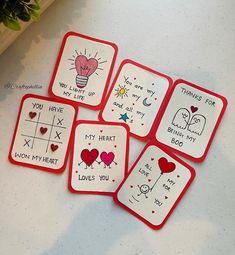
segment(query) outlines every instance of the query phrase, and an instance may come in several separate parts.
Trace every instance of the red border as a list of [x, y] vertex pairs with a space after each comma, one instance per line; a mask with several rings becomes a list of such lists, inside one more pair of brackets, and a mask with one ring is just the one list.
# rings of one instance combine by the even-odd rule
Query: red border
[[128, 125], [123, 123], [107, 122], [99, 121], [83, 120], [79, 120], [75, 123], [75, 127], [73, 133], [72, 145], [72, 148], [70, 160], [70, 165], [68, 183], [68, 188], [70, 192], [80, 194], [89, 194], [102, 195], [106, 195], [113, 196], [114, 192], [96, 191], [78, 191], [74, 189], [73, 188], [71, 184], [72, 174], [73, 158], [74, 150], [75, 134], [77, 126], [81, 124], [93, 124], [108, 125], [121, 126], [125, 128], [127, 133], [126, 142], [126, 153], [124, 174], [124, 178], [127, 176], [128, 170], [129, 149], [129, 140], [130, 134], [129, 127]]
[[[15, 128], [11, 144], [10, 149], [8, 156], [9, 161], [14, 164], [27, 167], [33, 168], [38, 170], [42, 170], [53, 173], [58, 174], [62, 173], [65, 169], [69, 153], [69, 149], [71, 145], [71, 140], [74, 127], [74, 123], [76, 119], [78, 111], [78, 110], [75, 104], [70, 103], [66, 102], [56, 99], [54, 99], [38, 95], [31, 94], [27, 94], [23, 96], [21, 101]], [[29, 163], [25, 163], [19, 162], [13, 159], [11, 155], [18, 127], [20, 117], [23, 105], [25, 100], [29, 98], [31, 98], [42, 99], [42, 100], [54, 102], [61, 103], [72, 106], [74, 109], [75, 110], [74, 115], [74, 119], [73, 119], [71, 131], [65, 156], [64, 161], [64, 163], [62, 167], [58, 169], [52, 169], [48, 167], [41, 166], [35, 165]]]
[[163, 77], [167, 79], [169, 83], [167, 91], [164, 97], [157, 114], [156, 115], [152, 125], [150, 129], [148, 134], [145, 136], [140, 136], [131, 132], [130, 133], [133, 137], [139, 140], [145, 141], [149, 139], [152, 135], [153, 129], [156, 123], [159, 119], [159, 116], [161, 116], [164, 109], [166, 105], [166, 99], [170, 91], [170, 88], [173, 83], [173, 80], [168, 76], [164, 74], [154, 70], [141, 64], [129, 59], [124, 59], [121, 63], [119, 67], [116, 75], [111, 86], [111, 87], [105, 100], [105, 103], [100, 112], [98, 116], [99, 119], [103, 121], [105, 121], [102, 115], [106, 104], [108, 102], [109, 98], [110, 97], [115, 85], [120, 73], [122, 69], [125, 64], [131, 64], [141, 68], [147, 71]]
[[[165, 148], [162, 148], [160, 144], [156, 142], [149, 142], [144, 148], [133, 165], [132, 166], [128, 174], [128, 175], [122, 182], [119, 186], [115, 193], [113, 198], [115, 203], [116, 203], [123, 208], [136, 217], [147, 225], [151, 228], [155, 230], [157, 230], [163, 227], [167, 220], [186, 192], [193, 181], [196, 175], [194, 168], [193, 168], [187, 164], [179, 158], [170, 152], [165, 150]], [[142, 156], [148, 147], [153, 145], [160, 149], [171, 157], [178, 162], [184, 166], [190, 171], [191, 175], [190, 179], [189, 180], [182, 191], [172, 207], [169, 211], [162, 223], [158, 225], [155, 225], [151, 223], [147, 220], [131, 209], [124, 204], [119, 201], [117, 196], [119, 191], [125, 182], [128, 177], [131, 173]]]
[[[99, 110], [104, 104], [105, 96], [107, 92], [109, 84], [113, 70], [117, 55], [118, 51], [118, 47], [116, 44], [106, 41], [94, 38], [84, 35], [75, 32], [69, 31], [71, 32], [68, 32], [64, 35], [55, 66], [52, 76], [49, 86], [48, 90], [48, 94], [52, 97], [55, 97], [60, 98], [67, 101], [75, 103], [79, 106], [81, 106], [89, 108], [95, 110]], [[59, 65], [64, 49], [67, 39], [70, 36], [75, 36], [83, 38], [89, 40], [109, 45], [113, 47], [114, 49], [114, 53], [109, 73], [108, 74], [106, 82], [102, 96], [101, 101], [98, 105], [91, 105], [79, 102], [55, 95], [52, 90], [53, 85], [57, 72]]]
[[189, 82], [182, 79], [177, 79], [174, 83], [167, 102], [167, 107], [170, 102], [170, 100], [172, 96], [177, 85], [183, 83], [206, 93], [214, 96], [222, 100], [223, 106], [221, 110], [220, 114], [213, 130], [211, 136], [205, 149], [204, 153], [201, 157], [197, 158], [194, 157], [188, 154], [174, 148], [161, 142], [156, 138], [156, 134], [160, 125], [162, 119], [164, 115], [164, 113], [160, 116], [160, 121], [155, 125], [154, 130], [152, 137], [154, 140], [161, 144], [161, 146], [178, 154], [183, 156], [184, 157], [196, 162], [201, 162], [205, 159], [214, 137], [217, 129], [221, 121], [225, 111], [228, 103], [226, 98], [220, 95], [208, 90], [204, 88]]

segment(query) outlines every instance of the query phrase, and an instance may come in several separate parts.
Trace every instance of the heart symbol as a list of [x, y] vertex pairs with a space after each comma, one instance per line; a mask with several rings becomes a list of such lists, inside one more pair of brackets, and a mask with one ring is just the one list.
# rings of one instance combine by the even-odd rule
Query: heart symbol
[[102, 152], [100, 156], [101, 160], [105, 163], [105, 165], [109, 166], [113, 161], [115, 156], [113, 152], [106, 153], [108, 152]]
[[29, 112], [29, 115], [32, 120], [37, 114], [36, 112]]
[[52, 144], [51, 143], [51, 147], [50, 145], [52, 151], [54, 152], [55, 151], [58, 149], [58, 145]]
[[93, 163], [97, 158], [99, 154], [98, 150], [96, 149], [92, 149], [90, 152], [88, 149], [84, 149], [81, 153], [81, 158], [85, 163], [87, 166], [91, 166]]
[[175, 170], [175, 166], [176, 167], [174, 163], [173, 162], [169, 162], [165, 157], [163, 157], [158, 160], [158, 164], [162, 173], [169, 173]]
[[48, 129], [46, 127], [42, 127], [41, 126], [40, 131], [42, 135], [46, 133]]
[[98, 66], [98, 61], [94, 58], [87, 59], [87, 57], [83, 55], [79, 55], [75, 60], [75, 65], [77, 72], [79, 75], [88, 77], [95, 72]]
[[193, 113], [197, 111], [198, 109], [198, 107], [192, 106], [190, 108], [192, 112]]

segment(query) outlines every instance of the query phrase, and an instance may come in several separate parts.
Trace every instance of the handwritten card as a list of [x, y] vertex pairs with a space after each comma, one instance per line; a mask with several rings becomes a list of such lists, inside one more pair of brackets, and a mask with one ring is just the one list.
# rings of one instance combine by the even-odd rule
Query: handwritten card
[[172, 81], [168, 76], [159, 73], [135, 62], [130, 60], [126, 60], [122, 62], [111, 89], [105, 106], [102, 110], [99, 118], [105, 121], [111, 121], [125, 123], [129, 125], [131, 133], [139, 139], [147, 139], [158, 114], [162, 108], [162, 103], [165, 96]]
[[104, 97], [108, 87], [117, 53], [117, 47], [115, 44], [72, 32], [68, 32], [65, 36], [62, 43], [61, 49], [59, 53], [53, 75], [50, 83], [49, 90], [50, 95], [62, 98], [76, 102], [80, 105], [95, 109], [98, 109], [102, 106]]
[[71, 162], [69, 184], [69, 190], [73, 192], [101, 194], [111, 194], [115, 191], [127, 172], [129, 147], [129, 137], [128, 126], [116, 123], [105, 123], [94, 121], [78, 121], [75, 132], [74, 145]]
[[165, 152], [154, 144], [148, 144], [145, 148], [131, 169], [129, 174], [116, 191], [114, 199], [119, 205], [127, 210], [149, 226], [154, 229], [158, 229], [162, 227], [171, 213], [190, 185], [195, 177], [195, 170], [189, 166], [178, 158]]
[[227, 102], [225, 98], [212, 92], [183, 80], [179, 80], [175, 82], [172, 94], [158, 128], [156, 134], [156, 138], [159, 142], [168, 146], [190, 159], [197, 161], [201, 161], [205, 159], [207, 152], [226, 108]]
[[60, 101], [41, 96], [28, 94], [23, 97], [21, 104], [17, 122], [13, 138], [9, 155], [9, 159], [12, 163], [39, 169], [55, 173], [61, 173], [65, 168], [68, 155], [68, 150], [72, 128], [77, 114], [77, 110], [73, 105], [66, 103], [61, 103]]

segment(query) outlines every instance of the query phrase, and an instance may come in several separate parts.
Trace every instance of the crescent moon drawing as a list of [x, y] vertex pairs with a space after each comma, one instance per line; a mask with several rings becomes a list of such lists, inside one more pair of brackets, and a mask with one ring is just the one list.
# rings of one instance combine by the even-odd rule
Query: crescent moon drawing
[[151, 106], [152, 103], [147, 103], [147, 99], [149, 98], [145, 98], [143, 101], [143, 105], [147, 107]]

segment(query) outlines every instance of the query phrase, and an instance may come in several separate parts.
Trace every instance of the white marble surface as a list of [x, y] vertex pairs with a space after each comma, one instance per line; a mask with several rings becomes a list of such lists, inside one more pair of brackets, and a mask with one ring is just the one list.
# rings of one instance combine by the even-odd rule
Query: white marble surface
[[[22, 254], [45, 255], [76, 254], [83, 255], [148, 254], [219, 255], [223, 254], [230, 255], [235, 254], [235, 187], [234, 183], [235, 177], [234, 137], [235, 116], [233, 108], [235, 104], [235, 77], [234, 73], [235, 59], [235, 0], [202, 0], [128, 1], [124, 0], [76, 1], [57, 0], [43, 15], [40, 23], [31, 25], [6, 52], [0, 56], [0, 159], [0, 255]], [[183, 78], [226, 96], [229, 102], [229, 107], [214, 140], [206, 161], [201, 164], [190, 163], [196, 168], [197, 177], [194, 183], [163, 229], [159, 231], [153, 231], [125, 211], [113, 204], [111, 198], [102, 196], [74, 195], [67, 191], [67, 170], [60, 176], [13, 165], [8, 162], [7, 156], [21, 96], [29, 92], [46, 95], [53, 68], [63, 34], [71, 29], [91, 36], [116, 42], [119, 46], [119, 52], [114, 72], [123, 58], [131, 58], [146, 65], [176, 78]], [[130, 166], [144, 144], [131, 138]], [[42, 85], [42, 89], [10, 88], [4, 86], [9, 82], [18, 85]], [[98, 113], [81, 108], [79, 118], [96, 119]]]

